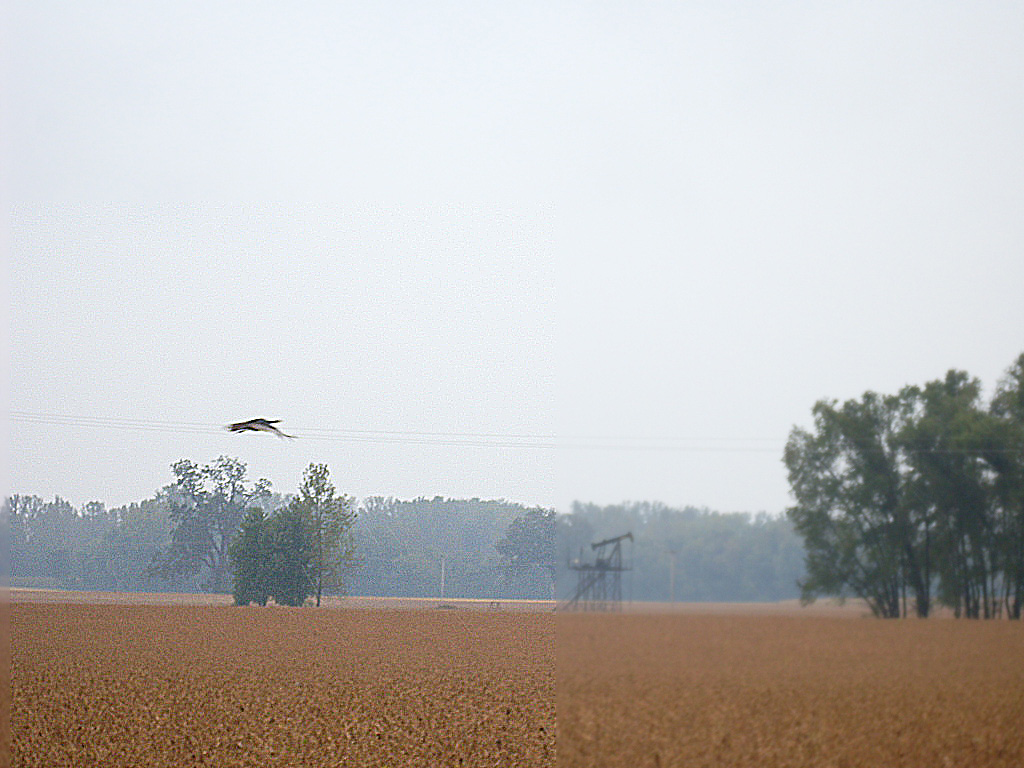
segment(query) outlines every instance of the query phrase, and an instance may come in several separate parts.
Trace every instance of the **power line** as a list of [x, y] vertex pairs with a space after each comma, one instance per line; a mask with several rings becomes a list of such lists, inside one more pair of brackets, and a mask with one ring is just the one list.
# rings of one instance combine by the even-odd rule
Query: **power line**
[[[549, 434], [481, 432], [347, 429], [318, 427], [314, 429], [293, 428], [294, 435], [304, 439], [330, 442], [504, 448], [669, 451], [724, 451], [747, 450], [777, 452], [777, 445], [756, 447], [748, 444], [767, 441], [761, 439], [695, 438], [649, 438], [620, 436], [560, 436]], [[206, 423], [96, 416], [84, 416], [11, 410], [11, 420], [29, 424], [75, 427], [96, 427], [131, 431], [176, 432], [199, 434], [221, 434], [223, 427]]]
[[[726, 453], [778, 453], [786, 441], [772, 438], [733, 438], [719, 437], [687, 438], [577, 435], [563, 436], [548, 434], [481, 432], [351, 429], [319, 427], [311, 429], [293, 428], [294, 435], [302, 439], [326, 442], [394, 445], [514, 449]], [[223, 427], [209, 423], [31, 412], [12, 409], [9, 414], [12, 421], [39, 425], [117, 429], [129, 431], [198, 434], [223, 434]], [[994, 447], [908, 449], [906, 453], [921, 454], [979, 455], [989, 453], [1018, 454], [1020, 449]]]
[[9, 411], [11, 420], [28, 423], [67, 426], [102, 427], [138, 431], [184, 432], [193, 433], [214, 433], [220, 430], [212, 425], [192, 422], [177, 422], [109, 417], [79, 416], [35, 413], [20, 411]]

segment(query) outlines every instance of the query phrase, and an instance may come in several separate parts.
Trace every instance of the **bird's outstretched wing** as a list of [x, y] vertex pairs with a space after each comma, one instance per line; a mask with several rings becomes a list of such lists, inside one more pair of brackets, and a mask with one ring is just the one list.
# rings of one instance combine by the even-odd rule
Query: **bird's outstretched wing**
[[261, 431], [275, 434], [282, 438], [294, 439], [294, 436], [285, 434], [274, 425], [281, 421], [258, 418], [231, 424], [226, 427], [229, 431], [235, 432], [254, 431]]

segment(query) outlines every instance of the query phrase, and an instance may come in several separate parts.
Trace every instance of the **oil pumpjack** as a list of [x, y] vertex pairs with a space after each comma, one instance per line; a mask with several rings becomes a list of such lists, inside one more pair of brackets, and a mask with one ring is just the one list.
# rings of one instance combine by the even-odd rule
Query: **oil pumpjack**
[[577, 573], [577, 586], [574, 596], [561, 607], [565, 610], [606, 611], [621, 611], [622, 593], [621, 577], [623, 572], [631, 570], [631, 565], [623, 565], [622, 545], [627, 539], [632, 545], [633, 535], [629, 532], [620, 536], [593, 543], [590, 548], [595, 552], [595, 563], [584, 563], [582, 548], [578, 559], [569, 563], [569, 568]]

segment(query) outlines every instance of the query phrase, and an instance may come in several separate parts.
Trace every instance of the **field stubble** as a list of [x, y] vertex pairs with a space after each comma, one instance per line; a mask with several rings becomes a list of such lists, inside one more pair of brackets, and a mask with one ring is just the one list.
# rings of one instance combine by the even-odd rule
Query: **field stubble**
[[1024, 765], [1024, 627], [1018, 622], [892, 621], [773, 616], [627, 615], [573, 615], [559, 617], [557, 650], [558, 764], [566, 766], [688, 766], [925, 766], [1018, 767]]
[[360, 611], [268, 608], [28, 604], [11, 606], [12, 755], [16, 766], [223, 766], [552, 765], [554, 760], [554, 623], [551, 614], [490, 614], [455, 611]]
[[1024, 627], [1018, 622], [894, 621], [738, 612], [585, 615], [467, 610], [330, 610], [204, 606], [30, 603], [7, 605], [11, 645], [11, 733], [15, 766], [316, 766], [553, 765], [556, 757], [555, 706], [558, 713], [557, 764], [568, 766], [929, 766], [1024, 766]]

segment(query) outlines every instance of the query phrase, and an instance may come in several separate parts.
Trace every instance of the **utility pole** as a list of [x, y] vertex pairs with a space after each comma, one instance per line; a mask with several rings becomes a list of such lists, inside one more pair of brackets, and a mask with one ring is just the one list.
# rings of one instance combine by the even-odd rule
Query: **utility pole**
[[322, 501], [318, 495], [317, 499], [315, 516], [317, 540], [317, 572], [316, 595], [316, 607], [320, 608], [323, 583], [324, 555], [323, 529], [324, 527]]
[[676, 556], [678, 552], [678, 548], [667, 548], [670, 555], [670, 602], [674, 604], [676, 602], [675, 583]]
[[443, 554], [441, 558], [440, 591], [440, 599], [443, 600], [445, 591], [445, 572], [446, 568], [445, 557]]

